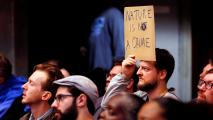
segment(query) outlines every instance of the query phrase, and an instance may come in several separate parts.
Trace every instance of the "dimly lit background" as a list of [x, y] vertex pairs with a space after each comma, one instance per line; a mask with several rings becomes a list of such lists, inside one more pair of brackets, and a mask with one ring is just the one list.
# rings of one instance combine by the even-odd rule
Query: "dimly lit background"
[[[196, 96], [196, 87], [199, 75], [211, 54], [212, 56], [212, 39], [213, 27], [211, 9], [212, 7], [209, 1], [175, 0], [162, 0], [158, 1], [154, 0], [129, 0], [112, 2], [108, 0], [72, 1], [40, 1], [18, 0], [0, 0], [0, 52], [3, 52], [11, 61], [13, 65], [14, 71], [17, 75], [24, 75], [28, 76], [32, 71], [33, 66], [49, 59], [58, 59], [65, 63], [71, 74], [79, 74], [88, 75], [88, 66], [87, 62], [88, 58], [88, 53], [81, 53], [80, 48], [88, 48], [87, 43], [90, 31], [90, 27], [94, 19], [107, 7], [111, 5], [119, 6], [122, 9], [122, 6], [145, 5], [155, 5], [156, 31], [156, 39], [157, 47], [161, 47], [169, 49], [176, 59], [176, 69], [172, 79], [174, 79], [171, 85], [176, 86], [178, 90], [178, 94], [185, 100], [188, 100]], [[118, 5], [123, 1], [123, 5]]]

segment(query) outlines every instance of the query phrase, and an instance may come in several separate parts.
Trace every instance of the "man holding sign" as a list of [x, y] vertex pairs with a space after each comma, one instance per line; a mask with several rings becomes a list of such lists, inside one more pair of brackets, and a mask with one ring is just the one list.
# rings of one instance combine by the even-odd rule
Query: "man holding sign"
[[173, 72], [175, 64], [174, 58], [173, 57], [167, 50], [163, 49], [156, 48], [156, 61], [147, 61], [141, 60], [138, 65], [135, 58], [135, 55], [130, 55], [123, 61], [122, 66], [122, 72], [114, 77], [113, 77], [103, 98], [101, 106], [104, 107], [110, 98], [115, 95], [119, 92], [124, 91], [126, 91], [126, 87], [128, 84], [132, 76], [136, 66], [140, 67], [139, 68], [137, 72], [138, 78], [139, 76], [138, 88], [140, 91], [135, 92], [135, 94], [141, 97], [146, 101], [161, 97], [167, 97], [172, 98], [178, 100], [179, 98], [172, 92], [167, 88], [167, 83]]
[[122, 91], [126, 91], [126, 87], [129, 82], [129, 80], [132, 76], [136, 66], [139, 67], [137, 74], [139, 78], [138, 87], [139, 91], [135, 92], [136, 95], [138, 95], [147, 101], [151, 99], [162, 97], [169, 97], [177, 100], [179, 98], [167, 88], [167, 83], [173, 72], [175, 64], [174, 58], [167, 50], [163, 49], [155, 48], [155, 38], [154, 17], [154, 13], [153, 6], [144, 6], [140, 7], [126, 7], [125, 10], [125, 39], [125, 54], [126, 58], [122, 64], [122, 72], [114, 77], [110, 83], [108, 88], [103, 98], [101, 106], [104, 107], [111, 97]]

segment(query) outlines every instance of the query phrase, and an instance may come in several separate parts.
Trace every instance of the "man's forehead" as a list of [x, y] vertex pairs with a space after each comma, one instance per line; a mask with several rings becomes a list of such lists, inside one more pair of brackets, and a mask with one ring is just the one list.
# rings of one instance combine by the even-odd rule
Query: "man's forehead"
[[209, 63], [209, 64], [206, 65], [203, 70], [205, 71], [209, 71], [209, 70], [213, 69], [213, 65]]
[[213, 73], [213, 67], [207, 71], [207, 75], [209, 73]]
[[204, 80], [207, 81], [213, 82], [213, 73], [209, 73], [205, 75]]
[[62, 94], [66, 93], [69, 93], [68, 88], [67, 86], [59, 86], [57, 90], [57, 94], [59, 94], [64, 93]]
[[28, 78], [31, 80], [43, 80], [48, 78], [48, 76], [46, 72], [38, 70], [37, 70]]
[[116, 72], [120, 73], [122, 68], [122, 66], [120, 65], [116, 65], [115, 67], [114, 65], [110, 72]]
[[118, 104], [121, 103], [121, 97], [117, 96], [113, 96], [115, 97], [112, 97], [108, 103], [108, 106], [112, 107], [116, 107], [120, 105]]
[[161, 109], [157, 102], [150, 102], [146, 104], [145, 104], [143, 108], [142, 108], [144, 111], [143, 110], [144, 114], [148, 114], [146, 115], [151, 114], [153, 114], [151, 115], [156, 114], [157, 114], [157, 113], [162, 111], [162, 107]]
[[142, 61], [144, 60], [140, 61], [140, 65], [153, 66], [155, 66], [155, 62], [153, 61]]

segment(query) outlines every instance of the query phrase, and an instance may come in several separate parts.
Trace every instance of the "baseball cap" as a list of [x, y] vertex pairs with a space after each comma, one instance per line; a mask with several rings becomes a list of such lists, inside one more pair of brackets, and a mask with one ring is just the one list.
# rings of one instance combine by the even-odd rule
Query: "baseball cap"
[[86, 94], [91, 100], [95, 106], [96, 101], [98, 97], [98, 92], [97, 87], [94, 83], [93, 81], [88, 78], [84, 76], [78, 75], [74, 75], [67, 77], [54, 81], [53, 83], [58, 85], [71, 86], [75, 87]]

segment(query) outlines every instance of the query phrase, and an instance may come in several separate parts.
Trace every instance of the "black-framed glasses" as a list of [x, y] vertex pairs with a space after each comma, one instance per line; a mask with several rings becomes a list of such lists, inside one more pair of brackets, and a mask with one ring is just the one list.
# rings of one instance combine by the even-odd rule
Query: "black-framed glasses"
[[203, 80], [199, 80], [198, 85], [199, 89], [203, 84], [205, 87], [205, 89], [209, 90], [213, 88], [213, 83], [210, 83]]
[[60, 94], [56, 95], [54, 99], [58, 102], [60, 102], [64, 100], [65, 98], [73, 96], [74, 95], [68, 94]]

